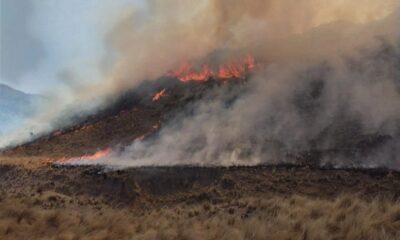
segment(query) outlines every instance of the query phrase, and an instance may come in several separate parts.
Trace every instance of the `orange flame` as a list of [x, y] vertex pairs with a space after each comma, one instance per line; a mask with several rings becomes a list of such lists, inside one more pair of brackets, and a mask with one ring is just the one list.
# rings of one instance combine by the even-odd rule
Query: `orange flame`
[[242, 60], [238, 62], [234, 62], [227, 64], [220, 65], [217, 69], [213, 70], [209, 65], [205, 64], [204, 63], [199, 71], [195, 70], [192, 64], [188, 63], [183, 63], [176, 71], [172, 71], [167, 75], [177, 78], [183, 82], [192, 81], [206, 81], [211, 78], [215, 78], [219, 79], [224, 80], [232, 78], [243, 78], [248, 72], [252, 71], [255, 67], [255, 61], [252, 56], [248, 55]]
[[157, 101], [161, 99], [161, 97], [164, 97], [168, 95], [166, 92], [166, 89], [165, 88], [155, 94], [152, 98], [152, 101]]
[[81, 161], [95, 161], [106, 157], [111, 155], [112, 153], [112, 152], [111, 148], [107, 148], [109, 149], [102, 150], [90, 155], [84, 155], [79, 157], [67, 158], [62, 158], [58, 160], [57, 159], [57, 163], [66, 163], [70, 164], [75, 163]]

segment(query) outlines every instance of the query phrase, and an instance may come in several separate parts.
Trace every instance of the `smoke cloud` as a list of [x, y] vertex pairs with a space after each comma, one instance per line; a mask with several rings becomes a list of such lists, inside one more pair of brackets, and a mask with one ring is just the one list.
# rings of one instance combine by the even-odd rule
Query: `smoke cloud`
[[[295, 162], [305, 155], [318, 153], [318, 164], [340, 166], [375, 167], [380, 166], [399, 168], [399, 161], [396, 156], [400, 149], [398, 140], [400, 115], [399, 74], [399, 32], [396, 26], [399, 21], [399, 13], [394, 11], [398, 5], [393, 1], [382, 2], [372, 1], [349, 1], [343, 2], [303, 1], [293, 4], [289, 1], [257, 1], [247, 4], [242, 1], [209, 1], [194, 8], [193, 3], [172, 4], [174, 10], [173, 19], [181, 17], [190, 9], [200, 9], [192, 22], [185, 17], [184, 25], [189, 23], [197, 36], [195, 44], [186, 32], [181, 39], [183, 55], [179, 52], [175, 55], [169, 53], [164, 57], [182, 60], [204, 57], [216, 49], [227, 48], [252, 53], [265, 64], [251, 78], [249, 85], [235, 93], [221, 91], [209, 100], [198, 103], [190, 115], [182, 114], [164, 127], [156, 138], [144, 142], [138, 141], [113, 157], [102, 160], [106, 164], [125, 166], [192, 164], [201, 165], [249, 165], [267, 163]], [[386, 138], [381, 145], [372, 151], [353, 146], [367, 143], [362, 142], [364, 138], [380, 138]], [[171, 9], [171, 5], [164, 2], [153, 1], [156, 16], [168, 13], [164, 9]], [[226, 99], [232, 94], [236, 96], [234, 103], [227, 106]], [[193, 49], [193, 55], [187, 54], [187, 49]], [[171, 63], [163, 72], [176, 63]], [[175, 23], [169, 26], [175, 29]], [[206, 35], [203, 29], [208, 29]]]
[[[208, 165], [259, 164], [297, 161], [305, 154], [317, 154], [320, 164], [331, 164], [337, 166], [384, 166], [398, 169], [400, 164], [395, 154], [399, 152], [400, 88], [400, 33], [398, 26], [400, 19], [399, 2], [395, 0], [366, 0], [332, 1], [308, 0], [255, 1], [233, 0], [191, 2], [180, 0], [151, 0], [146, 2], [145, 7], [126, 9], [112, 20], [117, 24], [106, 34], [107, 53], [102, 63], [105, 69], [100, 79], [94, 83], [74, 86], [73, 101], [69, 101], [69, 109], [85, 109], [84, 113], [96, 110], [106, 102], [111, 101], [126, 89], [135, 87], [145, 80], [157, 79], [183, 62], [201, 60], [221, 49], [230, 56], [237, 54], [252, 54], [260, 64], [247, 84], [234, 92], [223, 89], [215, 90], [208, 99], [197, 103], [188, 114], [182, 113], [161, 129], [159, 136], [143, 142], [138, 141], [111, 157], [100, 161], [105, 164], [123, 166], [190, 164]], [[376, 137], [380, 140], [377, 148], [367, 154], [349, 146], [362, 143], [361, 139]], [[58, 112], [42, 118], [43, 122], [50, 123], [45, 129], [51, 129], [53, 119], [60, 116]], [[235, 99], [231, 103], [227, 105], [227, 99]], [[321, 151], [329, 154], [318, 155]]]
[[[113, 95], [129, 87], [135, 87], [146, 79], [156, 79], [183, 62], [202, 59], [219, 49], [229, 49], [233, 52], [238, 51], [254, 54], [258, 59], [266, 61], [290, 61], [297, 57], [306, 57], [320, 59], [324, 53], [328, 58], [332, 52], [341, 51], [346, 52], [350, 49], [367, 44], [367, 40], [359, 40], [364, 35], [372, 41], [374, 36], [387, 34], [395, 28], [396, 22], [367, 27], [360, 26], [386, 17], [400, 4], [395, 0], [378, 1], [371, 0], [355, 1], [344, 1], [332, 3], [328, 1], [304, 0], [294, 4], [290, 0], [280, 1], [255, 1], [248, 3], [240, 0], [228, 1], [204, 1], [198, 3], [176, 0], [165, 1], [151, 0], [144, 9], [137, 9], [133, 8], [118, 17], [116, 26], [109, 32], [107, 39], [110, 55], [106, 55], [109, 70], [101, 80], [101, 84], [90, 85], [78, 91], [78, 98], [90, 96], [88, 89], [96, 88], [95, 95]], [[326, 31], [312, 35], [312, 30], [322, 25], [328, 25]], [[339, 41], [335, 46], [330, 46], [333, 41]], [[316, 44], [325, 44], [316, 50]], [[332, 24], [338, 26], [328, 26]]]

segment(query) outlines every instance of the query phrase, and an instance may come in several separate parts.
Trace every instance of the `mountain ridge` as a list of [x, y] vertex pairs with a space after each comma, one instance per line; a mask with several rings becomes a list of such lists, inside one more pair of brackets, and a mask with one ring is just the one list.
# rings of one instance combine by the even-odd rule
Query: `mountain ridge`
[[27, 118], [33, 114], [36, 106], [44, 98], [39, 95], [26, 93], [22, 91], [17, 90], [5, 84], [0, 83], [0, 135], [18, 127], [22, 122], [23, 120]]

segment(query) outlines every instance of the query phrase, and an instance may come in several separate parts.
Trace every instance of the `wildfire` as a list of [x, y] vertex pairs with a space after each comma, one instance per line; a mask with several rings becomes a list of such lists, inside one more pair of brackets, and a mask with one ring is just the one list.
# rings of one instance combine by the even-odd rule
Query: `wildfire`
[[172, 76], [177, 78], [183, 82], [192, 81], [206, 81], [213, 78], [224, 80], [232, 78], [243, 78], [249, 72], [255, 68], [255, 61], [252, 56], [248, 55], [243, 60], [220, 65], [216, 69], [212, 69], [208, 64], [203, 64], [200, 70], [195, 70], [193, 65], [189, 63], [185, 63], [180, 66], [177, 70], [171, 72], [167, 75]]
[[69, 163], [67, 164], [75, 163], [81, 161], [95, 161], [106, 157], [111, 155], [112, 154], [112, 150], [111, 148], [107, 148], [109, 149], [102, 150], [90, 155], [84, 155], [79, 157], [67, 158], [62, 158], [58, 160], [57, 159], [57, 163]]
[[165, 88], [155, 94], [152, 98], [152, 101], [158, 101], [163, 97], [167, 96], [168, 94], [167, 95], [166, 90]]

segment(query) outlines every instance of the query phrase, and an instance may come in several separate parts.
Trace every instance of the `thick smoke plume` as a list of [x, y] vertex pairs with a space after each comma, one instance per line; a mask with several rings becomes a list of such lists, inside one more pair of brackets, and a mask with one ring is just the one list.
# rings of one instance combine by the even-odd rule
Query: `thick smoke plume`
[[[264, 64], [251, 78], [249, 85], [240, 89], [236, 93], [220, 91], [210, 98], [199, 103], [188, 114], [184, 113], [167, 125], [155, 139], [143, 142], [138, 141], [121, 153], [103, 161], [107, 164], [127, 166], [191, 164], [210, 165], [223, 165], [291, 162], [303, 157], [307, 160], [316, 151], [324, 154], [317, 156], [319, 163], [340, 166], [356, 166], [371, 167], [382, 166], [398, 168], [399, 136], [400, 105], [399, 84], [399, 32], [396, 26], [400, 19], [394, 2], [367, 1], [363, 3], [352, 1], [341, 4], [317, 1], [301, 1], [294, 5], [287, 1], [258, 1], [247, 4], [241, 1], [199, 3], [199, 17], [206, 20], [184, 21], [185, 25], [191, 22], [200, 39], [194, 44], [184, 42], [182, 50], [187, 46], [195, 51], [200, 49], [199, 54], [195, 52], [192, 56], [184, 53], [181, 57], [195, 58], [204, 57], [216, 49], [227, 48], [251, 53]], [[370, 152], [350, 147], [362, 138], [387, 137], [378, 148]], [[171, 7], [167, 3], [154, 2], [154, 11], [163, 13]], [[189, 13], [184, 4], [178, 4], [177, 12]], [[207, 26], [207, 33], [195, 29]], [[227, 106], [227, 99], [232, 98], [232, 93], [235, 100]], [[204, 37], [207, 41], [199, 44]], [[304, 11], [299, 15], [298, 8]], [[169, 60], [173, 55], [167, 54]]]
[[[208, 99], [197, 103], [188, 114], [183, 113], [163, 128], [157, 137], [144, 142], [138, 142], [107, 159], [101, 159], [102, 163], [121, 166], [186, 164], [217, 165], [274, 163], [302, 158], [303, 155], [316, 155], [320, 164], [331, 164], [337, 166], [383, 166], [398, 168], [400, 164], [396, 156], [400, 149], [399, 135], [400, 103], [400, 31], [398, 27], [400, 20], [399, 2], [395, 0], [360, 0], [338, 1], [302, 0], [261, 1], [227, 0], [215, 1], [151, 0], [144, 9], [132, 9], [121, 14], [107, 39], [109, 53], [104, 61], [106, 72], [97, 84], [76, 87], [74, 101], [92, 110], [113, 99], [126, 89], [135, 87], [145, 80], [157, 79], [183, 62], [201, 60], [221, 50], [227, 59], [236, 54], [252, 54], [260, 65], [250, 78], [249, 83], [236, 91], [215, 90]], [[357, 151], [348, 146], [364, 138], [374, 137], [381, 139], [376, 150], [366, 153]], [[93, 99], [97, 99], [95, 104], [88, 105]], [[319, 155], [320, 151], [331, 153]]]

